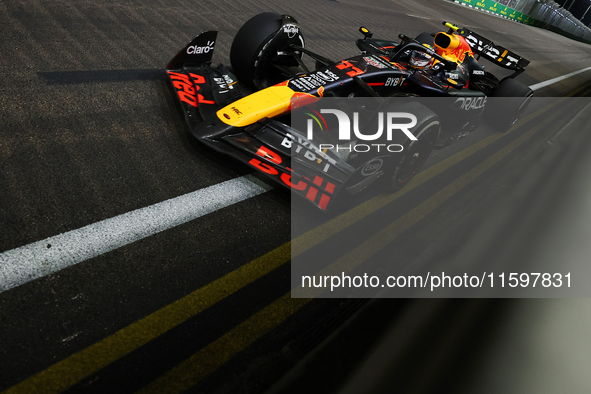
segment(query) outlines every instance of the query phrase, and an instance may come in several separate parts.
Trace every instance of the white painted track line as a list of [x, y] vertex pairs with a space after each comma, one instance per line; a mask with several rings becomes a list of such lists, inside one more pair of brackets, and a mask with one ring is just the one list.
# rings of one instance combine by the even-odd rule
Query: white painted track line
[[251, 175], [247, 175], [227, 181], [143, 208], [139, 209], [37, 242], [1, 253], [0, 258], [0, 292], [55, 272], [88, 259], [95, 257], [152, 235], [185, 223], [223, 208], [261, 194], [273, 188]]
[[[116, 249], [160, 232], [177, 226], [268, 191], [271, 187], [250, 174], [215, 185], [147, 207], [143, 208], [18, 248], [0, 253], [0, 292], [4, 291], [78, 263]], [[540, 89], [591, 69], [589, 67], [584, 69], [529, 86], [533, 90]]]
[[535, 91], [536, 90], [549, 86], [553, 84], [561, 81], [578, 74], [582, 73], [586, 71], [591, 70], [591, 67], [589, 67], [561, 76], [545, 81], [529, 86], [529, 88]]

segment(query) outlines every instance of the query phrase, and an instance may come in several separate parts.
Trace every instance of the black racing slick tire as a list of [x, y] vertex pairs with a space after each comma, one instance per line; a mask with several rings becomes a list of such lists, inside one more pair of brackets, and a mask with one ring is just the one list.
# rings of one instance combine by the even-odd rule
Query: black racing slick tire
[[387, 191], [393, 192], [402, 188], [415, 176], [426, 161], [434, 148], [440, 132], [440, 121], [438, 116], [432, 111], [423, 105], [416, 103], [411, 103], [407, 111], [417, 116], [417, 123], [411, 130], [412, 134], [418, 139], [415, 141], [407, 140], [402, 144], [404, 148], [399, 159], [394, 161], [396, 164], [386, 176], [385, 186]]
[[499, 131], [504, 132], [510, 129], [521, 117], [527, 108], [533, 95], [533, 91], [527, 86], [511, 78], [506, 78], [499, 83], [489, 96], [484, 113], [485, 120]]
[[[278, 68], [273, 66], [273, 62], [283, 67], [297, 66], [298, 63], [287, 46], [292, 43], [304, 46], [303, 38], [294, 18], [287, 16], [282, 16], [276, 13], [266, 12], [254, 16], [243, 25], [237, 33], [233, 41], [230, 52], [230, 60], [235, 74], [240, 82], [251, 89], [260, 89], [285, 80], [288, 76]], [[277, 37], [284, 25], [284, 19], [293, 26], [296, 31], [295, 36], [287, 37]]]

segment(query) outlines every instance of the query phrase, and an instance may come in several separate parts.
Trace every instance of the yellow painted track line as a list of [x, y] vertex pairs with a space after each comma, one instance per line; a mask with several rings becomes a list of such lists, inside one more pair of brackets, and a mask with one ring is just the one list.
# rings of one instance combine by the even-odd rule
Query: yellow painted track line
[[290, 260], [290, 244], [288, 243], [280, 247], [178, 300], [106, 338], [73, 355], [5, 391], [4, 394], [23, 393], [29, 394], [38, 393], [49, 394], [63, 391], [85, 378], [96, 372], [197, 314], [201, 312], [265, 274], [275, 269]]
[[[459, 191], [481, 175], [541, 130], [545, 128], [549, 123], [562, 116], [561, 112], [555, 112], [539, 124], [528, 131], [479, 164], [471, 170], [458, 178], [416, 207], [370, 238], [362, 244], [321, 271], [316, 274], [317, 276], [332, 275], [339, 275], [343, 272], [349, 272], [369, 259], [420, 220], [452, 197]], [[294, 289], [294, 296], [301, 297], [313, 297], [317, 295], [318, 289], [304, 289], [300, 288]]]
[[495, 133], [435, 165], [419, 173], [401, 190], [395, 193], [388, 195], [386, 194], [377, 196], [343, 214], [308, 232], [292, 240], [292, 258], [297, 256], [309, 249], [331, 237], [342, 230], [350, 226], [363, 218], [385, 206], [429, 180], [433, 178], [446, 170], [522, 126], [554, 107], [567, 98], [561, 98], [554, 101], [550, 104], [538, 110], [517, 122], [510, 130], [505, 133]]
[[337, 233], [390, 203], [470, 156], [510, 133], [558, 105], [568, 98], [584, 91], [583, 96], [587, 97], [591, 90], [587, 90], [591, 84], [580, 87], [565, 97], [556, 98], [548, 105], [519, 120], [511, 129], [504, 133], [495, 133], [484, 139], [416, 175], [401, 191], [388, 195], [379, 195], [364, 203], [310, 231], [292, 240], [292, 257], [295, 257], [331, 237]]
[[294, 299], [287, 293], [255, 314], [251, 317], [174, 368], [138, 392], [142, 394], [148, 394], [179, 393], [185, 391], [199, 382], [258, 339], [280, 324], [308, 303], [312, 299]]
[[[295, 290], [302, 298], [290, 298], [291, 293], [287, 293], [217, 340], [184, 361], [138, 392], [138, 394], [167, 394], [183, 392], [196, 384], [225, 363], [235, 355], [250, 345], [284, 321], [324, 290], [320, 288], [304, 289], [300, 288]], [[562, 114], [554, 113], [538, 125], [515, 140], [437, 193], [345, 256], [339, 259], [329, 267], [316, 274], [319, 275], [329, 275], [349, 271], [368, 259], [405, 231], [447, 200], [542, 129], [549, 123]]]
[[[367, 215], [386, 205], [467, 157], [506, 135], [497, 133], [455, 155], [420, 173], [400, 192], [387, 196], [378, 196], [344, 214], [280, 247], [226, 275], [122, 329], [104, 339], [36, 374], [3, 392], [3, 394], [27, 393], [59, 393], [149, 342], [259, 278], [289, 261], [292, 253], [299, 254], [356, 222]], [[528, 122], [565, 99], [561, 98], [521, 120], [516, 127]], [[294, 251], [292, 246], [297, 240], [298, 245]]]

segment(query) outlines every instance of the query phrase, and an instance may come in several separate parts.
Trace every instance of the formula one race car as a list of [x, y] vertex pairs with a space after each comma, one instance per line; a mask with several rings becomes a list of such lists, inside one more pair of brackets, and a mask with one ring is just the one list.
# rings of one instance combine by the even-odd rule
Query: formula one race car
[[[502, 130], [506, 130], [519, 119], [529, 102], [533, 91], [514, 79], [529, 64], [527, 60], [471, 31], [443, 22], [449, 30], [435, 34], [423, 33], [414, 39], [400, 34], [399, 41], [373, 39], [368, 29], [360, 28], [363, 38], [356, 42], [362, 54], [335, 62], [307, 49], [300, 27], [292, 16], [264, 13], [251, 18], [238, 32], [234, 39], [230, 54], [232, 70], [220, 65], [213, 67], [211, 61], [217, 36], [216, 30], [201, 33], [173, 58], [167, 66], [167, 73], [180, 103], [191, 134], [207, 146], [246, 163], [325, 210], [337, 194], [356, 194], [377, 183], [393, 190], [401, 187], [416, 174], [436, 144], [445, 144], [452, 137], [473, 129], [482, 117], [487, 118]], [[346, 107], [358, 97], [369, 98], [375, 104], [362, 106], [364, 111], [379, 115], [388, 113], [388, 133], [364, 134], [356, 128], [353, 138], [344, 130], [314, 140], [309, 119], [307, 132], [292, 123], [293, 116], [302, 110], [321, 127], [329, 128], [325, 118], [341, 121], [346, 109], [321, 110], [314, 106], [341, 97], [335, 105]], [[514, 72], [500, 81], [478, 63], [480, 57]], [[392, 123], [405, 133], [391, 133]], [[315, 62], [314, 68], [305, 64], [308, 58]], [[438, 98], [425, 102], [422, 97]], [[335, 119], [321, 114], [339, 115]], [[403, 123], [392, 119], [403, 117]]]

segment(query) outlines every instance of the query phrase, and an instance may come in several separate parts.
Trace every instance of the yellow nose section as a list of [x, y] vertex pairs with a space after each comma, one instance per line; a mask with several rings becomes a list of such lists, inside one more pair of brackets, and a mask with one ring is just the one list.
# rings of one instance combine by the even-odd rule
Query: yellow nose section
[[236, 127], [244, 127], [254, 123], [259, 120], [266, 117], [271, 118], [286, 112], [290, 110], [291, 104], [291, 100], [295, 93], [292, 89], [284, 84], [269, 87], [238, 100], [216, 112], [217, 116], [226, 124]]

